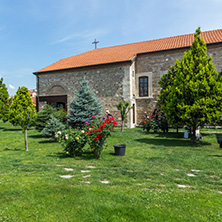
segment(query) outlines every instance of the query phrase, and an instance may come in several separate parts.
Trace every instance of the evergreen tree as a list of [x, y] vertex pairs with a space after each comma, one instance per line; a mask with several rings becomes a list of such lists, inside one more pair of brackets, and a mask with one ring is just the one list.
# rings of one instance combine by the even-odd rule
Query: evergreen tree
[[33, 123], [36, 112], [33, 102], [27, 88], [23, 86], [17, 90], [16, 95], [14, 96], [12, 104], [10, 106], [9, 117], [9, 121], [15, 126], [21, 126], [24, 131], [25, 141], [25, 150], [28, 151], [27, 134], [27, 130], [29, 126]]
[[59, 131], [61, 131], [66, 127], [55, 117], [53, 116], [55, 115], [51, 115], [49, 120], [48, 120], [46, 125], [44, 129], [41, 132], [44, 137], [48, 137], [55, 138], [55, 133]]
[[[176, 60], [175, 64], [172, 75], [172, 78], [168, 86], [164, 86], [163, 80], [168, 76], [163, 76], [160, 82], [161, 87], [163, 86], [161, 102], [163, 103], [162, 109], [165, 111], [170, 122], [175, 122], [174, 118], [178, 120], [178, 122], [182, 123], [192, 129], [193, 135], [192, 140], [196, 141], [195, 131], [197, 127], [213, 121], [221, 115], [222, 105], [221, 101], [222, 83], [218, 79], [218, 75], [212, 62], [212, 58], [207, 56], [207, 49], [206, 45], [200, 36], [200, 27], [196, 31], [194, 41], [189, 51], [184, 53], [183, 57], [181, 62]], [[163, 97], [167, 98], [165, 102], [163, 102]], [[169, 75], [170, 70], [168, 72]]]
[[5, 84], [3, 82], [3, 78], [1, 78], [0, 81], [0, 120], [2, 120], [4, 122], [8, 121], [9, 109], [10, 104], [11, 100], [10, 98], [9, 100], [9, 96], [8, 91]]
[[76, 91], [75, 95], [75, 99], [71, 102], [70, 107], [70, 113], [67, 117], [70, 121], [72, 125], [81, 127], [86, 123], [84, 122], [89, 122], [89, 124], [92, 120], [91, 116], [96, 116], [100, 115], [102, 107], [92, 90], [90, 89], [88, 85], [88, 81], [84, 81], [81, 83], [81, 87], [80, 91]]
[[43, 109], [37, 113], [34, 125], [35, 125], [36, 130], [41, 131], [44, 129], [47, 123], [47, 122], [50, 118], [50, 117], [54, 112], [54, 108], [47, 104], [43, 107]]

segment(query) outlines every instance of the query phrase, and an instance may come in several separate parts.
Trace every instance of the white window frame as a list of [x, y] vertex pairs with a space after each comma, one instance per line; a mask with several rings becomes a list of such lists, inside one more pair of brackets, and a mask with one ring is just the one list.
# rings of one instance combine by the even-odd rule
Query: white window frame
[[[152, 72], [143, 72], [145, 73], [140, 73], [136, 74], [136, 99], [144, 99], [153, 98], [152, 95]], [[144, 97], [140, 97], [139, 92], [139, 78], [142, 77], [148, 77], [148, 96]]]

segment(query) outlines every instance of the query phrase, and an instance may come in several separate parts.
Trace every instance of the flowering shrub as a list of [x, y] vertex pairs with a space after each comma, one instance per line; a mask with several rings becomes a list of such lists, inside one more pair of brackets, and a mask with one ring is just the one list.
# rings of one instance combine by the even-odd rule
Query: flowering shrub
[[163, 132], [168, 132], [168, 121], [165, 113], [160, 109], [158, 111], [156, 108], [156, 112], [148, 117], [142, 117], [143, 130], [147, 130], [148, 133], [151, 129], [152, 130], [156, 133], [160, 128]]
[[147, 132], [149, 132], [151, 128], [151, 121], [149, 117], [142, 117], [143, 130], [147, 130]]
[[106, 140], [108, 136], [110, 136], [112, 130], [117, 123], [114, 119], [115, 118], [98, 118], [94, 116], [92, 116], [93, 120], [91, 123], [85, 122], [86, 126], [85, 131], [85, 135], [87, 135], [88, 142], [91, 148], [94, 152], [96, 155], [97, 159], [101, 157], [101, 152], [104, 148], [108, 146], [108, 144], [106, 144]]
[[58, 131], [55, 135], [56, 139], [57, 137], [59, 142], [64, 148], [64, 152], [65, 150], [66, 154], [73, 157], [74, 156], [79, 156], [82, 154], [84, 146], [86, 145], [87, 139], [86, 135], [84, 130], [74, 129], [67, 128], [63, 131]]

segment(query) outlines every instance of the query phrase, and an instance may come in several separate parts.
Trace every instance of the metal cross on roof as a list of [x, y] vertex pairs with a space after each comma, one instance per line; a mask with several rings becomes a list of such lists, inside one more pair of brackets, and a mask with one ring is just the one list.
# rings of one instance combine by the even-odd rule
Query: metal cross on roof
[[99, 42], [98, 40], [97, 42], [95, 38], [94, 42], [91, 43], [94, 44], [95, 44], [95, 49], [97, 49], [97, 45]]

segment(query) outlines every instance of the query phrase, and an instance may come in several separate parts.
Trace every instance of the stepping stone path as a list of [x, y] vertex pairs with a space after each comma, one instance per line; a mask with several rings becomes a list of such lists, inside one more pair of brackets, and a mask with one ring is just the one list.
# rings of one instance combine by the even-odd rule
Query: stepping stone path
[[200, 170], [191, 169], [192, 172], [200, 172]]
[[187, 174], [187, 176], [192, 177], [196, 177], [196, 175], [192, 174]]
[[73, 171], [73, 169], [71, 168], [64, 168], [64, 170], [69, 171]]
[[110, 183], [110, 181], [104, 180], [105, 181], [100, 181], [101, 183], [106, 184]]
[[189, 188], [190, 186], [178, 184], [177, 183], [178, 187], [183, 188]]
[[82, 181], [85, 183], [90, 184], [92, 182], [88, 181]]
[[69, 179], [75, 175], [60, 175], [61, 178], [64, 178]]
[[86, 166], [86, 168], [92, 168], [90, 169], [95, 168], [96, 168], [96, 166]]
[[81, 176], [84, 178], [91, 177], [91, 175], [87, 175], [85, 176]]
[[86, 173], [91, 172], [90, 170], [81, 170], [82, 173]]

